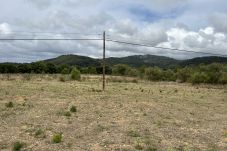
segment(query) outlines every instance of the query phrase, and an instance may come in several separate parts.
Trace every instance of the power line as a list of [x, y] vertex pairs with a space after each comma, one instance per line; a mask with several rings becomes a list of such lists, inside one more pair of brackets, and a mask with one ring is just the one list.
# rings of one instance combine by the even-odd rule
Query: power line
[[194, 53], [202, 54], [211, 55], [218, 56], [227, 57], [227, 55], [216, 54], [214, 53], [204, 52], [200, 52], [189, 50], [184, 49], [170, 48], [156, 46], [144, 44], [135, 43], [122, 41], [109, 39], [106, 39], [106, 41], [107, 41], [123, 44], [137, 46], [139, 46], [151, 48], [163, 49], [167, 50], [171, 50], [183, 52]]
[[[130, 36], [130, 40], [133, 40], [138, 42], [149, 43], [156, 44], [161, 42], [158, 41], [152, 41], [148, 40], [150, 41], [144, 39], [134, 38], [135, 37], [131, 38]], [[106, 37], [111, 39], [111, 37], [116, 37], [117, 39], [121, 38], [119, 39], [124, 39], [124, 40], [129, 38], [118, 36], [117, 35], [115, 36], [108, 35], [108, 37]]]
[[45, 32], [33, 31], [11, 31], [7, 33], [0, 33], [3, 34], [20, 33], [24, 33], [27, 34], [25, 33], [30, 34], [54, 34], [69, 35], [101, 35], [103, 34], [97, 33], [81, 33], [77, 32], [79, 33], [75, 32], [70, 33], [66, 32], [48, 32], [50, 31]]
[[71, 41], [69, 40], [76, 41], [93, 41], [98, 40], [96, 41], [102, 40], [104, 39], [98, 38], [7, 38], [5, 39], [0, 39], [0, 41], [65, 41], [63, 40], [67, 41]]

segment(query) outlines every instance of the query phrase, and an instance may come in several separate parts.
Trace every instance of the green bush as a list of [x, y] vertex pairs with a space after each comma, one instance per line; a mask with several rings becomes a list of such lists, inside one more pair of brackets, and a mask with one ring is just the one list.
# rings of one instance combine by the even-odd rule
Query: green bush
[[40, 138], [45, 138], [46, 137], [45, 132], [45, 131], [41, 129], [37, 129], [35, 132], [35, 137]]
[[65, 82], [66, 80], [67, 79], [63, 76], [62, 75], [59, 79], [61, 82]]
[[13, 102], [9, 101], [11, 102], [9, 102], [4, 105], [8, 108], [12, 108], [14, 106]]
[[227, 73], [222, 73], [219, 79], [218, 83], [223, 84], [227, 84]]
[[19, 142], [15, 142], [13, 145], [13, 146], [12, 150], [15, 151], [21, 151], [22, 147], [23, 149], [24, 143]]
[[81, 79], [81, 75], [79, 70], [77, 68], [73, 68], [72, 72], [71, 73], [71, 79], [74, 80], [80, 80]]
[[54, 134], [52, 138], [52, 142], [55, 143], [60, 143], [62, 140], [62, 133], [56, 133], [58, 134]]
[[176, 75], [177, 75], [177, 79], [181, 82], [188, 82], [191, 76], [191, 69], [187, 67], [186, 68], [180, 69], [178, 69]]
[[191, 77], [190, 81], [191, 81], [192, 84], [207, 83], [209, 79], [208, 75], [206, 73], [202, 72], [195, 72]]
[[69, 74], [70, 72], [71, 71], [67, 68], [64, 68], [61, 72], [61, 74]]
[[128, 65], [122, 64], [117, 64], [119, 65], [115, 65], [113, 68], [113, 74], [116, 75], [123, 75], [121, 76], [126, 75], [127, 75], [128, 71], [129, 69], [130, 71], [130, 67]]
[[145, 71], [145, 76], [147, 80], [154, 81], [158, 81], [163, 80], [163, 72], [160, 68], [156, 67], [153, 68], [149, 67], [151, 68], [146, 68]]
[[64, 113], [64, 116], [69, 117], [71, 116], [71, 113], [68, 111]]
[[73, 112], [77, 112], [77, 110], [76, 106], [71, 106], [70, 111]]

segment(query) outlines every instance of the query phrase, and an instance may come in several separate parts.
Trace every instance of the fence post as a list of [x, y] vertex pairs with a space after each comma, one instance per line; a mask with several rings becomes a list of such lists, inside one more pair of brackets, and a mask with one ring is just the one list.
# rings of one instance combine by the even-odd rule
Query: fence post
[[105, 72], [106, 72], [105, 69], [106, 68], [105, 61], [105, 55], [106, 43], [105, 45], [106, 41], [106, 35], [104, 30], [103, 35], [103, 63], [102, 61], [103, 65], [103, 91], [105, 91], [105, 83], [106, 85]]

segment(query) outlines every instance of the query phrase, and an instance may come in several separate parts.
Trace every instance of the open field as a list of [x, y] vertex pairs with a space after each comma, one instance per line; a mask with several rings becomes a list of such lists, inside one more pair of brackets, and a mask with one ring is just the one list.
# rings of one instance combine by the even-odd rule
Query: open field
[[[222, 151], [227, 150], [227, 86], [219, 86], [205, 85], [193, 86], [189, 84], [148, 82], [124, 79], [124, 80], [113, 78], [107, 83], [107, 89], [105, 93], [101, 91], [102, 82], [99, 78], [94, 76], [84, 77], [81, 82], [71, 81], [62, 82], [56, 77], [47, 76], [39, 77], [35, 75], [31, 78], [25, 75], [21, 76], [17, 75], [12, 77], [0, 76], [0, 150], [11, 150], [15, 142], [21, 142], [23, 146], [22, 150], [42, 151], [70, 150], [81, 151], [132, 151], [136, 150], [153, 151], [158, 150], [171, 151], [196, 150]], [[58, 134], [59, 132], [63, 138], [60, 143], [53, 143], [53, 135]], [[69, 111], [72, 106], [76, 106], [76, 110]], [[13, 104], [9, 104], [10, 100]]]

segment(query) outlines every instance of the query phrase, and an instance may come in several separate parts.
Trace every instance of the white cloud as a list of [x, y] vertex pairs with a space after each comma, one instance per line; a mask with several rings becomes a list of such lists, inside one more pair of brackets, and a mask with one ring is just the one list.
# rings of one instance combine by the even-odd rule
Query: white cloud
[[214, 14], [210, 16], [209, 21], [214, 28], [218, 31], [227, 33], [227, 21], [226, 23], [227, 19], [227, 13], [214, 13]]
[[[186, 49], [207, 52], [226, 54], [227, 44], [227, 26], [226, 22], [227, 18], [227, 1], [223, 0], [215, 1], [217, 0], [152, 0], [143, 0], [137, 1], [127, 0], [123, 1], [119, 0], [49, 0], [9, 0], [7, 1], [0, 1], [0, 38], [54, 38], [58, 37], [65, 38], [101, 38], [101, 35], [92, 35], [88, 36], [55, 34], [34, 34], [18, 33], [14, 35], [9, 33], [13, 31], [37, 31], [61, 33], [67, 32], [78, 33], [102, 33], [103, 29], [107, 31], [108, 38], [119, 40], [163, 46], [173, 48]], [[102, 49], [102, 42], [92, 41], [36, 41], [31, 42], [27, 41], [19, 41], [9, 42], [5, 41], [0, 43], [0, 62], [7, 60], [14, 61], [28, 61], [55, 57], [59, 55], [73, 53], [81, 55], [86, 55], [94, 57], [101, 57]], [[123, 56], [137, 54], [147, 54], [164, 55], [179, 58], [186, 58], [195, 57], [197, 54], [192, 54], [165, 50], [131, 46], [107, 42], [108, 56]], [[146, 18], [141, 21], [141, 15]], [[138, 9], [138, 12], [131, 11]]]
[[11, 30], [10, 31], [10, 27], [9, 24], [5, 23], [1, 23], [3, 24], [0, 24], [0, 34], [9, 34]]

